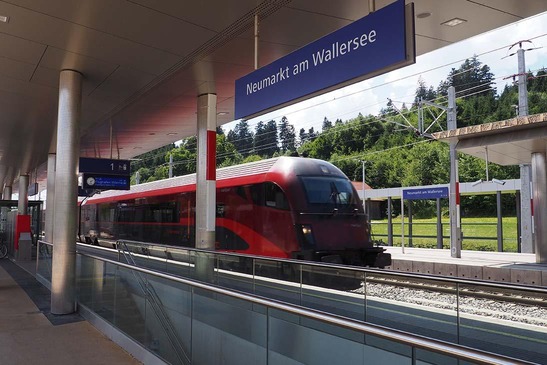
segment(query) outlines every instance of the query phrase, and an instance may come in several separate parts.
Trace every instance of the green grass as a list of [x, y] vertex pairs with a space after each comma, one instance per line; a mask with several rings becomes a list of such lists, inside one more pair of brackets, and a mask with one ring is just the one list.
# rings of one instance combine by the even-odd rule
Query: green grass
[[[463, 238], [462, 245], [462, 249], [466, 250], [487, 251], [497, 251], [497, 218], [462, 218], [462, 224]], [[428, 248], [436, 248], [437, 242], [436, 234], [437, 236], [436, 218], [429, 219], [413, 219], [413, 236], [432, 236], [428, 238], [422, 238], [414, 237], [412, 241], [413, 247]], [[505, 217], [502, 219], [503, 237], [503, 250], [506, 252], [517, 252], [517, 226], [516, 217]], [[387, 244], [387, 220], [372, 220], [372, 231], [373, 239], [381, 240]], [[395, 246], [401, 246], [401, 219], [399, 217], [392, 219], [393, 225], [393, 242]], [[448, 219], [443, 219], [443, 236], [450, 236], [450, 227]], [[409, 230], [408, 217], [405, 217], [405, 246], [409, 246], [408, 228]], [[443, 244], [444, 248], [449, 248], [450, 243], [448, 238], [443, 238]]]

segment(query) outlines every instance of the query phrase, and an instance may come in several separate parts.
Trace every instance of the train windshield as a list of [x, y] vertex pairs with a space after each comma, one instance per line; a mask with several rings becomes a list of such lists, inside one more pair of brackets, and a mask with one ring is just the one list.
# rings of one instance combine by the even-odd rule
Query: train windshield
[[347, 206], [352, 204], [356, 204], [356, 198], [353, 193], [354, 191], [352, 186], [349, 180], [341, 178], [325, 177], [301, 177], [306, 193], [308, 203], [313, 204], [322, 204], [334, 206]]

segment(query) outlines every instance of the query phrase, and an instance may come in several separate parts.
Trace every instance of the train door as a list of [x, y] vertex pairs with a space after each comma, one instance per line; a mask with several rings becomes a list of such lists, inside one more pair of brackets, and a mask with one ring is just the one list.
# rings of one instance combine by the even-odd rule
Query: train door
[[181, 226], [181, 236], [179, 241], [182, 246], [195, 247], [195, 193], [182, 193], [179, 197], [179, 222]]
[[288, 201], [284, 192], [278, 185], [270, 182], [251, 186], [251, 194], [254, 204], [254, 208], [256, 212], [253, 216], [254, 225], [254, 229], [260, 236], [264, 238], [264, 244], [261, 245], [260, 252], [256, 252], [256, 254], [268, 256], [281, 257], [290, 257], [290, 253], [297, 250], [292, 218]]

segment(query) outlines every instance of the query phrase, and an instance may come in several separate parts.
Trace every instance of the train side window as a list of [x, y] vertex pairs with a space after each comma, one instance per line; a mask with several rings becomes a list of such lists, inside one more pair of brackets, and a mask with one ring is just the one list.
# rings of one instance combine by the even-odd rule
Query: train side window
[[238, 186], [236, 189], [236, 193], [242, 198], [246, 200], [247, 198], [244, 187], [242, 186]]
[[250, 186], [251, 197], [254, 204], [258, 206], [260, 206], [264, 205], [263, 202], [262, 195], [263, 184], [255, 184]]
[[269, 207], [280, 209], [287, 210], [289, 209], [289, 205], [285, 195], [279, 186], [273, 183], [268, 182], [264, 184], [264, 191], [265, 205]]

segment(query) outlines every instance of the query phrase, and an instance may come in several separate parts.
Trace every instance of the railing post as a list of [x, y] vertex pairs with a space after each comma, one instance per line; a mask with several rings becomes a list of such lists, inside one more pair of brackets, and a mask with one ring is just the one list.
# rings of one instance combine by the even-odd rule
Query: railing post
[[388, 246], [393, 246], [393, 233], [392, 214], [392, 198], [388, 196], [388, 205], [387, 209], [388, 223], [387, 231], [388, 239]]
[[496, 196], [497, 194], [497, 238], [498, 252], [503, 252], [503, 222], [502, 218], [501, 199], [501, 191], [498, 190]]
[[408, 203], [408, 214], [409, 218], [408, 222], [409, 226], [408, 243], [408, 246], [411, 247], [413, 246], [413, 227], [412, 208], [412, 204], [413, 204], [412, 200], [409, 200]]
[[437, 248], [439, 249], [443, 249], [443, 234], [442, 215], [440, 198], [436, 198], [437, 208]]

